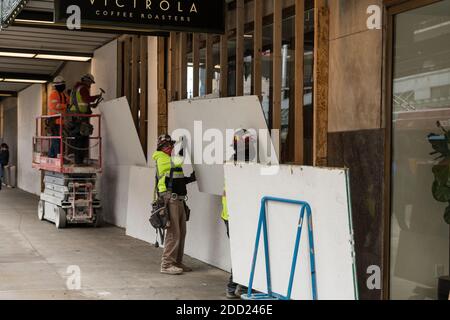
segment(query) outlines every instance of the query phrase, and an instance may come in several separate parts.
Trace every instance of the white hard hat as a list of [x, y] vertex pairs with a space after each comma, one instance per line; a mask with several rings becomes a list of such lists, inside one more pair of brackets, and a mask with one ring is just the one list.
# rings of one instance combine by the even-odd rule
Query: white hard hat
[[54, 86], [59, 85], [65, 84], [66, 83], [65, 79], [61, 76], [58, 76], [54, 78], [53, 83]]
[[95, 79], [93, 75], [89, 73], [85, 74], [81, 79], [83, 81], [89, 81], [93, 83], [95, 83]]

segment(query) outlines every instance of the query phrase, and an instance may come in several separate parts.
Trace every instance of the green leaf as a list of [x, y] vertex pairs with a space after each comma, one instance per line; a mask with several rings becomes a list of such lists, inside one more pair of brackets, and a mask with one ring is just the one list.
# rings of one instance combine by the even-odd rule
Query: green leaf
[[436, 181], [433, 183], [432, 192], [434, 199], [440, 202], [450, 202], [450, 188], [445, 185], [441, 185]]
[[435, 177], [435, 178], [440, 185], [447, 185], [450, 175], [450, 167], [449, 165], [446, 161], [437, 165], [433, 166], [432, 170]]

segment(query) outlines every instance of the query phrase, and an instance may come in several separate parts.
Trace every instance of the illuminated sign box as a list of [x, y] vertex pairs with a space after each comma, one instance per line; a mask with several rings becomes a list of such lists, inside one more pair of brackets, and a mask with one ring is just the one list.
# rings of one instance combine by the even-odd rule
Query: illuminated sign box
[[27, 2], [27, 0], [0, 0], [0, 24], [2, 27], [6, 27], [12, 23], [17, 15], [23, 8]]
[[70, 16], [72, 11], [67, 9], [71, 6], [78, 6], [81, 10], [81, 27], [85, 26], [123, 31], [129, 30], [138, 31], [160, 30], [165, 31], [199, 32], [208, 33], [223, 34], [225, 29], [225, 20], [224, 16], [225, 4], [225, 0], [55, 0], [55, 20], [59, 23], [65, 23]]

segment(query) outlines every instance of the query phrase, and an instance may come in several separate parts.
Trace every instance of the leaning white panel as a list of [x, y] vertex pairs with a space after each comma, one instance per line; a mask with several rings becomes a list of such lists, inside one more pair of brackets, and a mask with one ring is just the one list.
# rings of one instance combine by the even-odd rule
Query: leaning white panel
[[102, 116], [102, 134], [104, 141], [104, 150], [103, 157], [108, 165], [135, 166], [145, 166], [147, 162], [132, 117], [129, 105], [126, 97], [120, 98], [105, 102], [100, 105], [100, 109]]
[[[225, 143], [221, 144], [223, 148], [224, 155], [226, 155], [225, 149], [232, 144], [233, 133], [230, 135], [231, 141], [225, 141], [227, 130], [250, 129], [255, 130], [258, 134], [260, 141], [267, 141], [267, 143], [260, 143], [259, 154], [260, 163], [266, 164], [270, 163], [274, 164], [278, 164], [278, 159], [268, 131], [267, 126], [261, 104], [257, 96], [247, 96], [230, 98], [190, 100], [173, 102], [169, 104], [169, 130], [172, 134], [176, 129], [184, 129], [190, 134], [189, 145], [194, 146], [202, 153], [212, 142], [202, 142], [204, 138], [204, 132], [212, 130], [221, 134]], [[196, 157], [194, 167], [197, 174], [199, 190], [202, 192], [215, 195], [222, 195], [224, 183], [223, 168], [223, 164], [200, 163]], [[201, 122], [201, 127], [195, 127], [194, 122]], [[196, 151], [191, 149], [192, 156]], [[225, 156], [225, 161], [230, 160]]]
[[[248, 285], [249, 281], [261, 201], [264, 196], [269, 196], [308, 202], [312, 208], [318, 299], [323, 300], [349, 300], [358, 299], [354, 253], [354, 247], [349, 193], [348, 188], [348, 171], [344, 169], [331, 169], [293, 166], [281, 166], [276, 175], [260, 175], [264, 166], [253, 164], [226, 164], [225, 169], [225, 176], [227, 183], [227, 198], [230, 217], [231, 251], [234, 280], [243, 285]], [[295, 240], [299, 218], [299, 207], [285, 204], [269, 203], [267, 213], [270, 260], [273, 292], [286, 296], [293, 255]], [[307, 226], [305, 221], [303, 229], [292, 298], [298, 300], [312, 300], [312, 294]], [[254, 285], [257, 291], [267, 292], [263, 242], [261, 238]]]

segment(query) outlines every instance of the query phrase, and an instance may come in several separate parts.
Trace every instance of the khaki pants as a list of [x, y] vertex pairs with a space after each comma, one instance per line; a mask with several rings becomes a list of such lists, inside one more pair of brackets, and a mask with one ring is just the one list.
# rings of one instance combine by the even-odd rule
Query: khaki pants
[[168, 204], [170, 216], [170, 226], [167, 230], [164, 251], [162, 259], [162, 268], [168, 268], [172, 266], [180, 265], [183, 261], [184, 251], [186, 232], [186, 214], [185, 210], [184, 201], [178, 200], [170, 200]]

